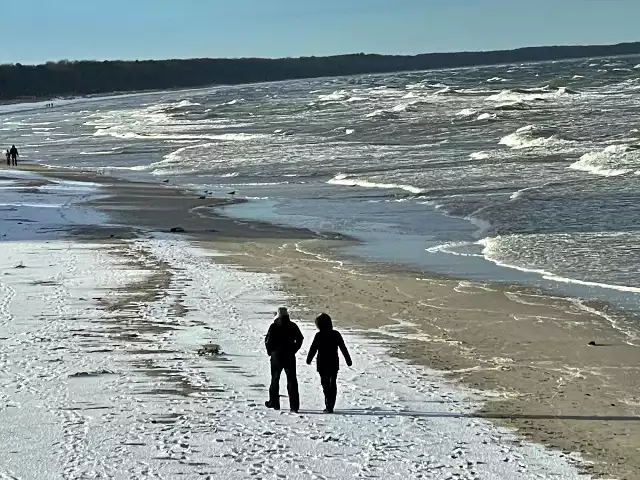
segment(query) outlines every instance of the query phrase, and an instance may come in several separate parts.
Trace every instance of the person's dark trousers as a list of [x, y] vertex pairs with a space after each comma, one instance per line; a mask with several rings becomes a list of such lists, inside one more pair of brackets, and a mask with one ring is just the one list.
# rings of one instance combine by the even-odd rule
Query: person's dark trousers
[[296, 365], [295, 358], [289, 359], [285, 361], [272, 357], [271, 360], [271, 384], [269, 390], [269, 407], [278, 409], [280, 408], [279, 385], [282, 371], [284, 370], [287, 378], [287, 389], [289, 397], [289, 405], [291, 410], [299, 411], [299, 395], [297, 378], [296, 373]]
[[332, 372], [320, 372], [321, 384], [323, 389], [325, 400], [325, 405], [327, 412], [332, 413], [334, 410], [337, 394], [337, 370]]

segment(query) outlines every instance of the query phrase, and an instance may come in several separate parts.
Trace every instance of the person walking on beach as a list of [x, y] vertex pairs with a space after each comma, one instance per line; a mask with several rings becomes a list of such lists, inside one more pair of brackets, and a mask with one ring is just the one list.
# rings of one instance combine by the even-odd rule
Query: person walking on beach
[[304, 338], [298, 326], [292, 322], [286, 307], [279, 307], [276, 316], [265, 337], [265, 344], [267, 352], [270, 357], [271, 373], [271, 382], [269, 390], [269, 400], [264, 404], [269, 408], [280, 410], [279, 384], [282, 371], [284, 370], [287, 378], [287, 386], [290, 410], [298, 414], [300, 404], [296, 371], [296, 361], [295, 356], [301, 347]]
[[11, 156], [9, 148], [8, 150], [7, 148], [6, 153], [7, 166], [11, 166]]
[[307, 364], [310, 366], [317, 352], [317, 370], [320, 376], [322, 388], [324, 393], [325, 401], [325, 408], [324, 413], [333, 413], [336, 401], [337, 393], [337, 376], [339, 369], [339, 360], [338, 349], [340, 349], [348, 366], [352, 367], [352, 360], [343, 340], [342, 336], [338, 331], [333, 329], [332, 320], [328, 314], [322, 313], [316, 318], [315, 323], [319, 331], [315, 336], [307, 357]]
[[19, 153], [15, 145], [12, 145], [11, 150], [10, 148], [11, 161], [13, 166], [17, 166], [17, 160], [19, 156]]

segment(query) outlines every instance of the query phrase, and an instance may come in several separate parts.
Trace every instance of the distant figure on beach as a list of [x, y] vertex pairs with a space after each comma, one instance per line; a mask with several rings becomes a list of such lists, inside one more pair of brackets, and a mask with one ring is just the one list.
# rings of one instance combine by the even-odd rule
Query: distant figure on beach
[[339, 360], [338, 349], [340, 349], [348, 367], [352, 366], [352, 360], [346, 347], [342, 336], [338, 331], [333, 329], [332, 320], [328, 314], [322, 313], [316, 318], [315, 323], [319, 331], [315, 336], [307, 357], [307, 364], [311, 364], [317, 352], [317, 370], [320, 376], [322, 388], [324, 393], [325, 401], [325, 408], [324, 413], [333, 413], [336, 401], [337, 393], [337, 376], [339, 369]]
[[269, 390], [269, 400], [264, 404], [269, 408], [280, 410], [279, 384], [282, 371], [284, 370], [287, 378], [287, 386], [290, 410], [296, 414], [299, 410], [299, 395], [296, 371], [296, 361], [295, 356], [301, 347], [304, 338], [298, 326], [291, 321], [287, 308], [280, 307], [272, 324], [265, 338], [265, 344], [267, 352], [270, 357], [271, 373], [271, 382]]
[[7, 165], [10, 166], [11, 166], [11, 156], [10, 151], [8, 148], [6, 151], [6, 155]]
[[13, 166], [17, 166], [17, 160], [19, 156], [19, 153], [15, 145], [12, 145], [11, 149], [10, 150], [11, 162]]

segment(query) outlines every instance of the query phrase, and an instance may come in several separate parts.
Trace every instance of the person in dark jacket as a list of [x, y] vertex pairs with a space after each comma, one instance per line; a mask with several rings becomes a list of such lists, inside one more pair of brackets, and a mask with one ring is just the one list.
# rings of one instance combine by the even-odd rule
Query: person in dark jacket
[[315, 336], [307, 357], [307, 364], [311, 364], [317, 352], [317, 370], [320, 376], [325, 399], [325, 413], [333, 413], [336, 401], [337, 393], [337, 376], [339, 369], [339, 362], [338, 349], [340, 349], [348, 366], [352, 366], [352, 361], [343, 339], [340, 333], [333, 329], [332, 320], [328, 314], [322, 313], [316, 318], [315, 323], [319, 331]]
[[292, 322], [286, 308], [280, 307], [272, 324], [265, 338], [265, 344], [267, 352], [270, 357], [271, 369], [271, 382], [269, 390], [269, 400], [264, 404], [269, 408], [280, 410], [279, 386], [281, 373], [284, 369], [287, 379], [287, 386], [290, 410], [296, 414], [299, 410], [299, 396], [296, 372], [296, 363], [295, 356], [301, 347], [304, 338], [298, 326]]
[[18, 160], [19, 153], [15, 145], [12, 145], [10, 152], [12, 163], [13, 166], [17, 166], [17, 158]]

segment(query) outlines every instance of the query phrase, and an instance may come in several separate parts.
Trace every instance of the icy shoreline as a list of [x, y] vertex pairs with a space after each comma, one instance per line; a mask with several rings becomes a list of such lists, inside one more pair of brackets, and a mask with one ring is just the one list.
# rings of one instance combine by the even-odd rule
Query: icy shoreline
[[[254, 273], [215, 263], [216, 255], [180, 237], [164, 234], [137, 240], [78, 243], [64, 237], [63, 227], [102, 224], [106, 219], [77, 203], [99, 193], [96, 186], [58, 183], [56, 187], [29, 187], [29, 193], [9, 182], [0, 186], [6, 199], [0, 213], [3, 236], [0, 263], [0, 433], [6, 440], [0, 448], [0, 478], [158, 478], [359, 478], [386, 477], [450, 479], [581, 478], [573, 462], [579, 459], [519, 441], [507, 430], [473, 416], [484, 396], [447, 383], [439, 373], [390, 357], [384, 345], [353, 332], [344, 332], [356, 365], [340, 373], [337, 415], [322, 416], [320, 388], [314, 369], [301, 363], [298, 368], [302, 399], [302, 414], [276, 413], [263, 408], [269, 371], [261, 339], [276, 306], [286, 302], [275, 275]], [[206, 342], [219, 343], [224, 353], [218, 360], [197, 355], [197, 349]], [[306, 352], [313, 333], [309, 321], [301, 321]], [[310, 320], [315, 312], [294, 312], [295, 317]]]

